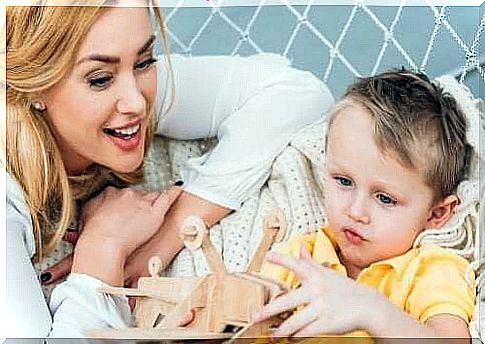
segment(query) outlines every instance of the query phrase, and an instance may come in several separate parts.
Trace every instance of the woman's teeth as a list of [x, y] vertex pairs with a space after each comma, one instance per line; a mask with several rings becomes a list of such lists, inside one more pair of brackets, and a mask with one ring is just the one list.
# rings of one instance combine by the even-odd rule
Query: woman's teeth
[[140, 123], [136, 125], [128, 128], [120, 129], [104, 128], [103, 130], [106, 134], [121, 138], [128, 139], [130, 138], [138, 132], [140, 128]]

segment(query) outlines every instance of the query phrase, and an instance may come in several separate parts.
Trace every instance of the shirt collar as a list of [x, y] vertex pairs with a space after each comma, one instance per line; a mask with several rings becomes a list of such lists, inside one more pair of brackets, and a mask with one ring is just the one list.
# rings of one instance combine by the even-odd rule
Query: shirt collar
[[335, 270], [345, 275], [347, 275], [346, 269], [341, 263], [337, 254], [337, 249], [336, 242], [328, 226], [323, 227], [318, 230], [313, 250], [312, 257], [318, 264], [326, 265], [333, 270]]
[[367, 268], [363, 270], [359, 275], [359, 277], [367, 271], [381, 268], [388, 269], [392, 269], [396, 272], [399, 277], [402, 277], [404, 273], [408, 267], [413, 258], [415, 258], [419, 250], [420, 249], [412, 249], [407, 252], [401, 255], [380, 261], [376, 262], [372, 264]]

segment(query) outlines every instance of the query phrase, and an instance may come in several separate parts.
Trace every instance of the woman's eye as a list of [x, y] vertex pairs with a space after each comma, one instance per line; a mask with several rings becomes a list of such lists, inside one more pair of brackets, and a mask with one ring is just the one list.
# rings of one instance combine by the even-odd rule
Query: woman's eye
[[110, 76], [106, 75], [107, 76], [94, 77], [88, 80], [89, 86], [95, 88], [99, 89], [103, 89], [107, 87], [111, 82], [113, 78], [114, 77]]
[[335, 179], [339, 185], [347, 187], [352, 186], [352, 181], [350, 179], [343, 177], [335, 177]]
[[389, 196], [384, 194], [377, 194], [377, 198], [382, 204], [389, 205], [394, 205], [398, 202]]
[[153, 57], [151, 57], [147, 59], [140, 62], [135, 65], [135, 68], [139, 70], [144, 70], [148, 68], [152, 65], [157, 62], [157, 59]]

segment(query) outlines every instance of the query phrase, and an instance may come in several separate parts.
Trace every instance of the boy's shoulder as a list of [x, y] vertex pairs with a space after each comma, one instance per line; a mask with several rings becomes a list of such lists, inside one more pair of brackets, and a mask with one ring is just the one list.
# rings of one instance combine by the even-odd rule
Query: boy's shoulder
[[404, 257], [411, 261], [416, 261], [421, 264], [455, 264], [461, 266], [467, 267], [469, 263], [466, 259], [457, 254], [456, 252], [451, 249], [442, 247], [437, 245], [424, 245], [412, 249], [402, 256], [408, 256]]
[[419, 277], [421, 278], [427, 275], [432, 275], [443, 274], [450, 275], [451, 269], [459, 275], [463, 276], [469, 272], [470, 263], [464, 258], [460, 256], [452, 250], [435, 245], [424, 245], [419, 247], [413, 248], [404, 254], [399, 256], [372, 264], [370, 268], [373, 270], [382, 268], [384, 266], [388, 267], [395, 271], [398, 276], [406, 279]]
[[422, 247], [414, 248], [403, 255], [395, 258], [393, 262], [397, 273], [394, 278], [384, 279], [380, 283], [389, 283], [388, 288], [380, 289], [389, 291], [388, 297], [400, 305], [407, 312], [420, 321], [424, 322], [435, 315], [447, 313], [458, 316], [468, 322], [473, 312], [475, 299], [475, 277], [468, 261], [449, 249], [433, 245], [423, 245]]

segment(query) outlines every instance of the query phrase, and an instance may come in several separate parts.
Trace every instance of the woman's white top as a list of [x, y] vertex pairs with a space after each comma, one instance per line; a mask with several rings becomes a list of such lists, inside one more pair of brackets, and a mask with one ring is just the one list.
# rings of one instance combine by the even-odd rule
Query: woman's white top
[[[291, 68], [286, 59], [275, 55], [257, 55], [249, 57], [236, 57], [218, 56], [185, 58], [174, 54], [171, 58], [175, 80], [175, 100], [168, 113], [166, 110], [172, 96], [164, 63], [160, 60], [158, 81], [159, 95], [156, 110], [159, 115], [166, 112], [159, 120], [157, 133], [171, 138], [186, 139], [217, 137], [218, 143], [213, 150], [201, 157], [191, 159], [182, 171], [186, 191], [220, 205], [235, 209], [262, 186], [270, 173], [272, 162], [299, 129], [323, 116], [333, 103], [333, 98], [327, 87], [310, 73]], [[132, 320], [126, 298], [101, 294], [95, 290], [104, 283], [85, 274], [72, 274], [54, 289], [48, 308], [40, 284], [31, 262], [35, 249], [31, 218], [20, 187], [14, 179], [7, 175], [7, 208], [6, 313], [5, 336], [9, 338], [82, 337], [85, 330], [106, 327], [120, 328], [131, 324]]]

